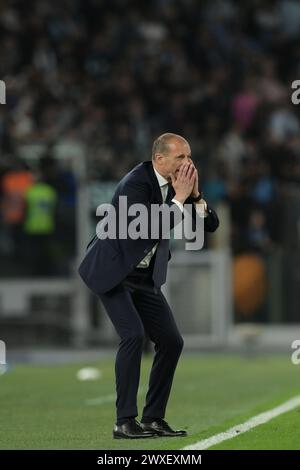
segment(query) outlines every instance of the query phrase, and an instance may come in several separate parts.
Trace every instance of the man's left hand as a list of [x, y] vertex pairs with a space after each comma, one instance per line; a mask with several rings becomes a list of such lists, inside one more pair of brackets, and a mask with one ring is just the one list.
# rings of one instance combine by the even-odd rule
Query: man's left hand
[[[195, 166], [193, 165], [195, 169], [195, 180], [194, 185], [192, 191], [190, 195], [192, 197], [198, 197], [200, 193], [198, 183], [199, 185], [199, 181], [198, 172]], [[208, 214], [207, 209], [207, 204], [205, 200], [203, 199], [201, 199], [196, 203], [198, 206], [202, 205], [204, 210], [205, 218]]]
[[195, 166], [193, 165], [195, 169], [195, 178], [194, 185], [192, 191], [190, 195], [192, 197], [198, 197], [200, 193], [199, 194], [198, 179], [198, 172]]

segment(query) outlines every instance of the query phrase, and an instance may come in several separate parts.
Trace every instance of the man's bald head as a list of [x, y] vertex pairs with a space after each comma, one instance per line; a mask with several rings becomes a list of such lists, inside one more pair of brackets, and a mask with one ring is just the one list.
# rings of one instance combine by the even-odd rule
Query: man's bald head
[[165, 133], [158, 137], [153, 143], [152, 156], [152, 163], [155, 170], [161, 175], [170, 181], [172, 175], [176, 176], [182, 164], [191, 162], [191, 151], [189, 143], [182, 136], [172, 133]]
[[169, 154], [170, 151], [172, 147], [172, 144], [176, 144], [174, 143], [179, 142], [187, 143], [186, 138], [185, 140], [182, 136], [172, 133], [165, 133], [161, 135], [154, 141], [152, 149], [152, 160], [155, 160], [155, 155], [157, 154], [161, 154], [165, 155]]

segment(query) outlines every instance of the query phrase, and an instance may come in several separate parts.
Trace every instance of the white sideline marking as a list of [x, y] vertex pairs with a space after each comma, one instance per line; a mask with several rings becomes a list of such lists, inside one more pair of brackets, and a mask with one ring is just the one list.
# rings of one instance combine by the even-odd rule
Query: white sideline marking
[[293, 409], [300, 406], [300, 395], [297, 396], [270, 410], [257, 415], [251, 418], [247, 421], [231, 428], [224, 432], [215, 435], [197, 442], [194, 444], [186, 446], [181, 450], [203, 450], [213, 446], [221, 442], [235, 437], [241, 434], [246, 432], [255, 427], [265, 423], [276, 417]]
[[[90, 406], [99, 406], [104, 404], [109, 403], [115, 402], [116, 398], [116, 394], [112, 394], [101, 397], [98, 397], [90, 399], [85, 400], [85, 405]], [[141, 386], [138, 391], [138, 395], [144, 391], [145, 387], [143, 386]]]

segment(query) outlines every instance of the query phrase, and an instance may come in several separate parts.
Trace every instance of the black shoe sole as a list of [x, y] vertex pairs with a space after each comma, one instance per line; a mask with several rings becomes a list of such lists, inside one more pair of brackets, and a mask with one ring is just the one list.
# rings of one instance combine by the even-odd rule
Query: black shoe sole
[[116, 439], [141, 439], [152, 438], [156, 437], [156, 434], [148, 435], [143, 435], [129, 436], [123, 435], [113, 434], [113, 438]]
[[155, 434], [159, 437], [186, 437], [189, 435], [185, 434], [169, 434], [157, 433]]
[[154, 430], [153, 431], [157, 437], [186, 437], [188, 436], [187, 432], [186, 434], [165, 434], [165, 433]]

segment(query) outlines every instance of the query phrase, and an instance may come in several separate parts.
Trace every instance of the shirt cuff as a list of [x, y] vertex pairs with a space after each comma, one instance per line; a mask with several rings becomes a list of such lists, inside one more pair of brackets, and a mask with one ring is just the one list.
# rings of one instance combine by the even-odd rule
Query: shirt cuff
[[174, 198], [173, 198], [171, 202], [173, 202], [178, 206], [182, 213], [184, 210], [184, 208], [182, 203], [178, 201]]
[[204, 202], [204, 203], [199, 204], [195, 204], [196, 208], [197, 215], [202, 218], [206, 218], [208, 216], [207, 205], [205, 201]]

